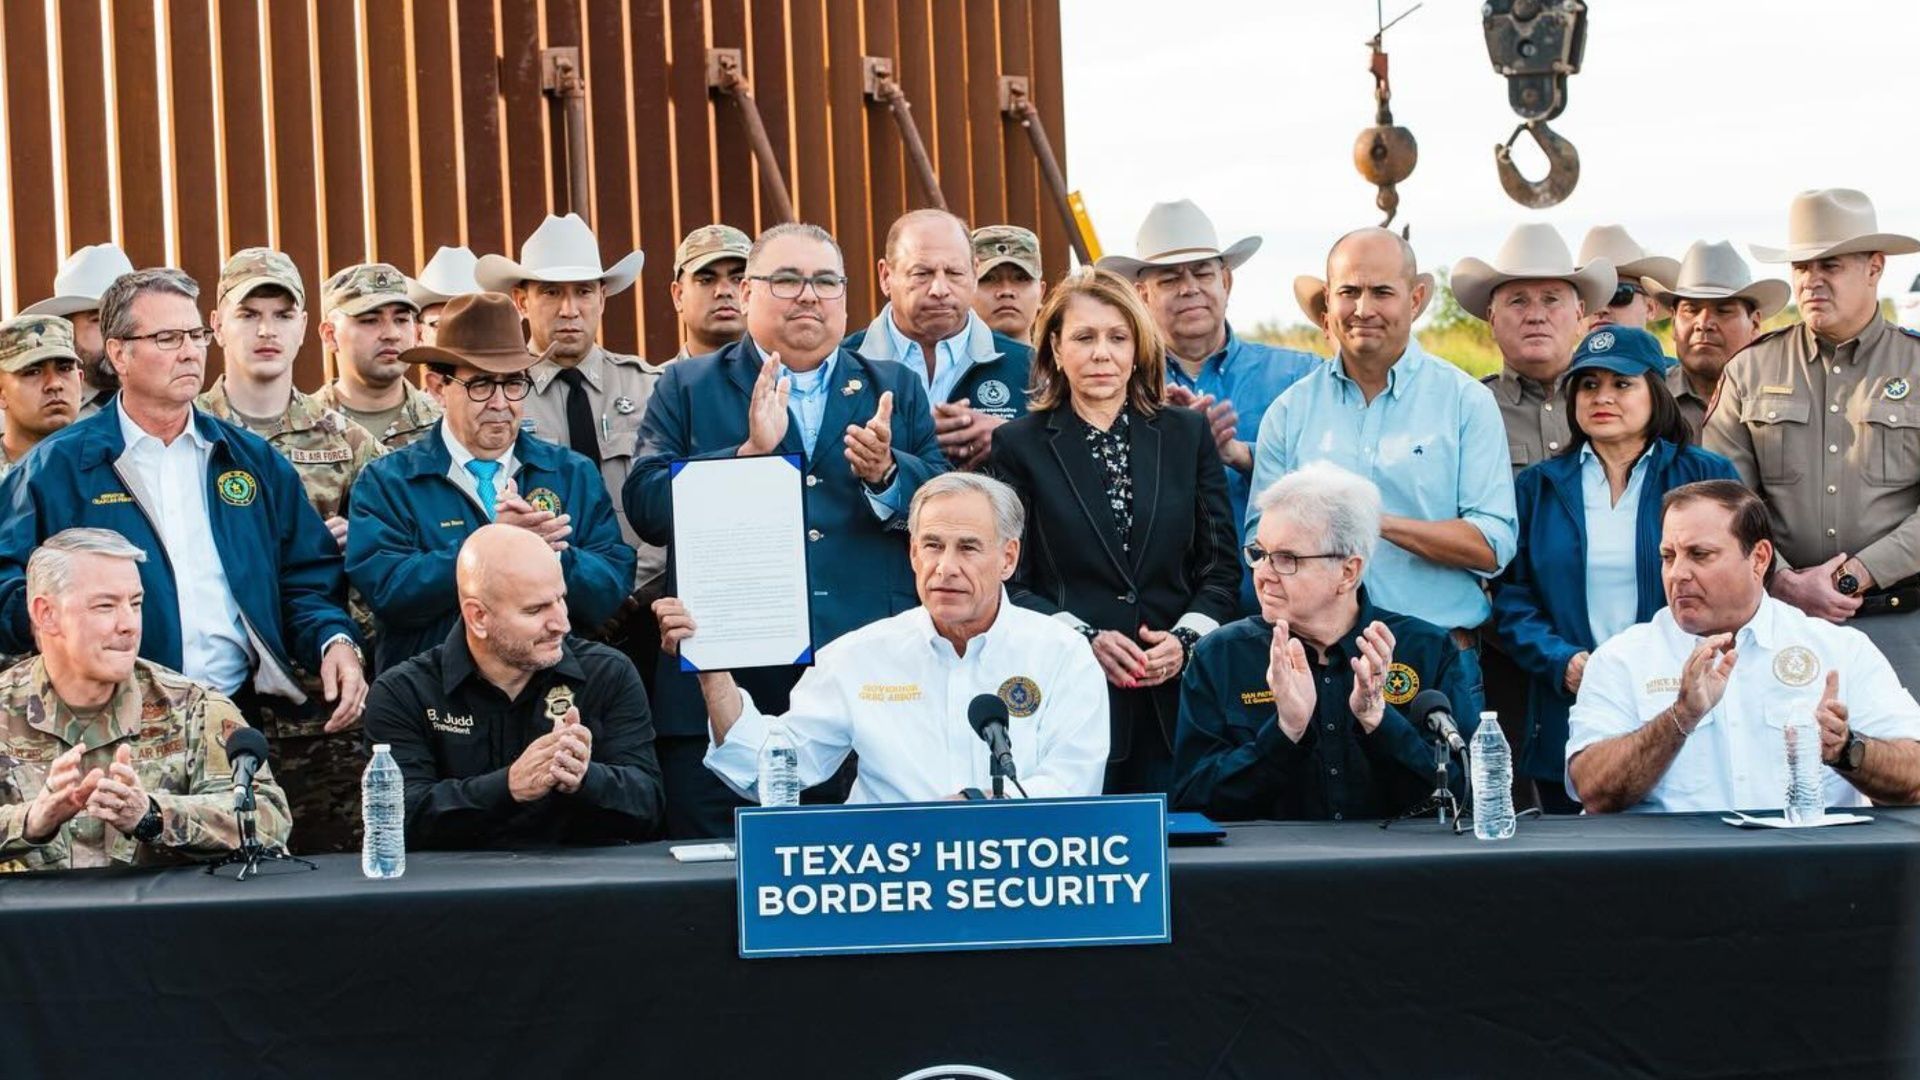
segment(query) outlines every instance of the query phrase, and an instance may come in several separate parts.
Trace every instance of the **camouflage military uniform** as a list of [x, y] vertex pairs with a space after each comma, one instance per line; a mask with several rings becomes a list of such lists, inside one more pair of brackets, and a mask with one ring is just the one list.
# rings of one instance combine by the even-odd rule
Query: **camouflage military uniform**
[[[397, 303], [418, 314], [420, 306], [410, 293], [411, 282], [397, 269], [385, 263], [358, 264], [338, 271], [324, 283], [320, 315], [326, 319], [336, 311], [357, 317]], [[402, 380], [404, 395], [398, 416], [382, 431], [371, 432], [388, 449], [399, 449], [421, 437], [437, 423], [442, 412], [439, 402], [412, 383]], [[362, 419], [340, 399], [337, 382], [327, 384], [313, 398], [323, 408], [338, 411], [358, 425]]]
[[[398, 419], [383, 432], [378, 434], [379, 441], [386, 450], [396, 450], [408, 445], [432, 430], [439, 420], [443, 411], [438, 401], [411, 382], [406, 382], [404, 404]], [[344, 413], [335, 382], [323, 387], [308, 398], [318, 407]]]
[[[266, 734], [295, 820], [294, 848], [301, 853], [347, 851], [359, 845], [359, 777], [364, 766], [357, 732], [324, 733], [324, 726], [331, 713], [318, 673], [301, 669], [296, 672], [308, 703], [297, 706], [281, 698], [243, 696], [251, 722]], [[363, 466], [387, 451], [371, 434], [342, 415], [294, 389], [288, 407], [272, 430], [260, 434], [297, 472], [308, 499], [322, 518], [345, 517], [348, 492]], [[295, 266], [286, 255], [266, 248], [250, 248], [234, 254], [223, 267], [217, 297], [222, 305], [265, 286], [280, 288], [304, 304], [304, 289]], [[195, 403], [221, 420], [242, 423], [231, 404], [223, 375]], [[364, 642], [371, 642], [374, 629], [372, 614], [356, 591], [349, 589], [347, 606]]]
[[[18, 374], [36, 365], [52, 360], [68, 359], [77, 364], [82, 363], [75, 349], [74, 327], [69, 320], [57, 315], [40, 314], [18, 316], [0, 323], [0, 370], [10, 374]], [[16, 464], [7, 457], [4, 446], [0, 446], [0, 478]], [[86, 413], [76, 409], [75, 420], [82, 418]], [[87, 389], [84, 380], [81, 385], [83, 397]]]
[[[0, 871], [59, 869], [120, 863], [163, 863], [224, 853], [239, 846], [239, 826], [232, 811], [231, 770], [224, 748], [227, 736], [246, 723], [230, 701], [175, 672], [145, 660], [137, 660], [133, 674], [104, 709], [88, 717], [78, 716], [59, 699], [47, 678], [43, 661], [38, 656], [0, 673]], [[27, 814], [56, 758], [84, 740], [83, 771], [110, 769], [119, 746], [128, 744], [141, 784], [161, 809], [162, 830], [154, 842], [142, 843], [83, 812], [62, 825], [48, 843], [35, 845], [25, 837]], [[257, 836], [267, 846], [284, 845], [290, 825], [286, 799], [266, 767], [256, 776]]]

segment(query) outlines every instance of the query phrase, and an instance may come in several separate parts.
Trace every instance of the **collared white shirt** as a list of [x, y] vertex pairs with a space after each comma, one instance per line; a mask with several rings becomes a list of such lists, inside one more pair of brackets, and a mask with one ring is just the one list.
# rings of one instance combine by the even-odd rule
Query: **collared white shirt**
[[116, 465], [142, 489], [137, 494], [163, 544], [175, 581], [181, 625], [182, 673], [226, 695], [244, 686], [252, 670], [255, 654], [214, 540], [208, 505], [208, 464], [211, 446], [191, 416], [183, 433], [168, 444], [140, 428], [117, 402], [115, 406], [125, 447]]
[[[453, 436], [444, 420], [439, 424], [439, 435], [452, 458], [448, 475], [450, 480], [475, 502], [476, 506], [483, 505], [479, 496], [478, 479], [466, 466], [477, 456]], [[513, 480], [518, 467], [512, 445], [497, 460], [501, 466], [492, 479], [496, 494], [493, 504], [496, 508]]]
[[1586, 532], [1585, 580], [1589, 627], [1595, 643], [1603, 643], [1638, 621], [1638, 516], [1650, 455], [1643, 453], [1630, 470], [1627, 484], [1618, 502], [1613, 501], [1606, 468], [1587, 441], [1578, 450]]
[[[1702, 719], [1661, 779], [1633, 810], [1659, 812], [1783, 809], [1789, 780], [1784, 733], [1787, 720], [1811, 714], [1823, 694], [1827, 670], [1839, 671], [1839, 697], [1848, 706], [1850, 728], [1869, 738], [1920, 739], [1920, 706], [1902, 686], [1888, 661], [1861, 631], [1816, 619], [1770, 597], [1763, 597], [1752, 619], [1735, 634], [1736, 664], [1721, 702]], [[1674, 704], [1682, 667], [1700, 639], [1680, 628], [1667, 608], [1649, 622], [1632, 627], [1600, 646], [1588, 662], [1569, 722], [1568, 761], [1592, 744], [1635, 731]], [[1827, 807], [1861, 806], [1869, 801], [1837, 771], [1823, 767]]]
[[881, 322], [892, 344], [896, 359], [916, 375], [927, 389], [930, 403], [938, 404], [948, 401], [960, 379], [972, 365], [966, 349], [973, 322], [979, 316], [971, 311], [959, 332], [936, 343], [933, 371], [929, 376], [925, 354], [920, 344], [906, 335], [897, 325], [890, 304], [886, 316]]
[[[846, 634], [820, 650], [816, 666], [805, 672], [793, 692], [784, 721], [796, 747], [801, 781], [807, 787], [830, 779], [850, 751], [859, 754], [859, 770], [848, 803], [882, 803], [943, 800], [969, 787], [991, 790], [987, 746], [968, 723], [968, 709], [976, 694], [996, 694], [1009, 704], [1011, 746], [1020, 782], [1031, 797], [1101, 794], [1110, 738], [1107, 686], [1086, 640], [1054, 619], [1010, 604], [1003, 590], [995, 622], [960, 655], [937, 633], [927, 609], [919, 607]], [[758, 756], [771, 722], [741, 690], [742, 714], [719, 747], [710, 743], [704, 764], [744, 798], [757, 799]]]

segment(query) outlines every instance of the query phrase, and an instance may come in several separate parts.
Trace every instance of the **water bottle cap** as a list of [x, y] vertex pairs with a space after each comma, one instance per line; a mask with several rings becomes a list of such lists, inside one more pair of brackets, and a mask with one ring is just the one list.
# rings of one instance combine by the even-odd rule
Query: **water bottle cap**
[[1487, 710], [1479, 712], [1479, 719], [1484, 722], [1487, 721], [1497, 721], [1498, 715], [1497, 711]]
[[371, 751], [376, 754], [386, 752], [390, 752], [391, 749], [390, 744], [374, 744]]

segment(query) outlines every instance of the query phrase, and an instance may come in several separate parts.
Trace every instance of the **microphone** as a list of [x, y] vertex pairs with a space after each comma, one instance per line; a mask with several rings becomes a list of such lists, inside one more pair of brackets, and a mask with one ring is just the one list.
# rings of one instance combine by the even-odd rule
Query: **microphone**
[[1444, 693], [1435, 689], [1429, 689], [1418, 694], [1411, 703], [1408, 713], [1416, 724], [1440, 736], [1453, 752], [1465, 753], [1466, 747], [1451, 713], [1450, 701]]
[[225, 748], [231, 767], [237, 810], [251, 809], [252, 800], [250, 790], [256, 773], [266, 762], [269, 750], [267, 738], [258, 730], [250, 727], [238, 727], [229, 735]]
[[968, 720], [971, 727], [989, 746], [993, 776], [1017, 779], [1017, 775], [1008, 734], [1009, 715], [1006, 703], [996, 695], [984, 693], [973, 698], [968, 707]]

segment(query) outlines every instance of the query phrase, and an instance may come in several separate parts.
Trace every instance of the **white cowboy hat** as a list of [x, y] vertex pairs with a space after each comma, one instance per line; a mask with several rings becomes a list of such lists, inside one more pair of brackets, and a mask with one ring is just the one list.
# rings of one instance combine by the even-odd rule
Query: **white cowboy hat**
[[484, 291], [475, 277], [476, 257], [468, 248], [441, 246], [423, 267], [417, 277], [408, 278], [407, 295], [422, 308], [448, 302], [455, 296]]
[[134, 268], [128, 256], [115, 244], [108, 242], [80, 248], [67, 258], [54, 278], [54, 296], [21, 309], [20, 315], [54, 315], [65, 316], [98, 309], [101, 295], [118, 277], [133, 272]]
[[517, 262], [502, 255], [489, 254], [476, 260], [475, 277], [484, 290], [507, 293], [523, 281], [563, 282], [600, 281], [609, 295], [621, 292], [632, 284], [643, 265], [643, 253], [636, 249], [611, 267], [601, 267], [598, 243], [588, 226], [577, 214], [570, 213], [562, 217], [550, 215], [521, 247], [521, 260]]
[[[1310, 275], [1300, 275], [1295, 278], [1293, 284], [1294, 296], [1301, 309], [1315, 326], [1323, 326], [1328, 309], [1327, 283], [1321, 278]], [[1435, 294], [1435, 277], [1429, 273], [1418, 273], [1415, 278], [1416, 283], [1425, 285], [1427, 294], [1413, 314], [1415, 320], [1423, 313]]]
[[1765, 320], [1785, 307], [1790, 295], [1790, 286], [1784, 281], [1773, 279], [1754, 280], [1747, 266], [1730, 242], [1709, 243], [1699, 240], [1689, 247], [1673, 278], [1642, 277], [1639, 281], [1649, 294], [1671, 309], [1681, 299], [1702, 300], [1743, 299], [1754, 305], [1756, 320]]
[[1485, 321], [1494, 289], [1507, 282], [1526, 280], [1563, 280], [1572, 285], [1589, 311], [1596, 311], [1610, 300], [1619, 280], [1611, 262], [1601, 257], [1576, 267], [1563, 239], [1552, 226], [1542, 223], [1527, 223], [1514, 228], [1490, 264], [1475, 257], [1462, 258], [1454, 265], [1450, 284], [1461, 307], [1470, 314]]
[[1619, 280], [1637, 283], [1641, 277], [1651, 277], [1664, 281], [1672, 281], [1679, 271], [1679, 260], [1650, 254], [1619, 225], [1602, 225], [1591, 228], [1584, 238], [1576, 260], [1581, 266], [1603, 257], [1613, 266]]
[[1145, 271], [1159, 267], [1174, 266], [1214, 258], [1221, 259], [1227, 269], [1234, 269], [1246, 262], [1259, 248], [1262, 242], [1259, 236], [1248, 236], [1223, 249], [1220, 245], [1217, 230], [1206, 214], [1190, 200], [1155, 203], [1136, 234], [1136, 257], [1112, 255], [1101, 258], [1096, 265], [1130, 280], [1136, 279]]
[[1795, 196], [1789, 211], [1787, 247], [1775, 248], [1749, 244], [1749, 250], [1757, 261], [1768, 263], [1802, 262], [1847, 253], [1880, 252], [1891, 255], [1920, 252], [1920, 240], [1904, 235], [1879, 232], [1874, 207], [1866, 194], [1853, 189], [1836, 188], [1804, 191]]

